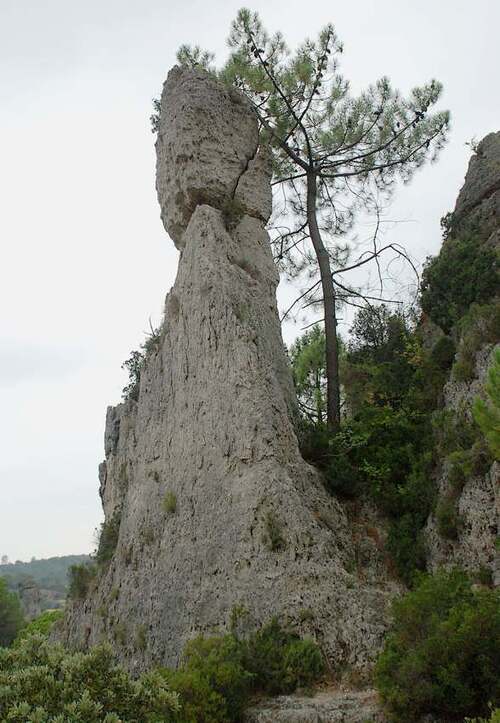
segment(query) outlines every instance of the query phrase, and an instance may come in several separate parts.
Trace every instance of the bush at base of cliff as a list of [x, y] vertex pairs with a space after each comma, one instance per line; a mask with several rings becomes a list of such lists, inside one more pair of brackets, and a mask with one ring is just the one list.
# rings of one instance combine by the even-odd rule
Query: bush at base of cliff
[[324, 671], [324, 663], [318, 646], [311, 639], [301, 639], [295, 634], [280, 625], [276, 618], [247, 637], [240, 639], [233, 634], [211, 637], [199, 636], [186, 645], [182, 667], [175, 671], [163, 671], [169, 686], [179, 694], [182, 707], [177, 719], [181, 723], [232, 723], [241, 720], [241, 714], [251, 695], [255, 693], [279, 694], [292, 692], [298, 687], [309, 687], [320, 679]]
[[185, 650], [183, 665], [176, 671], [165, 671], [165, 676], [172, 689], [178, 692], [183, 706], [176, 719], [181, 723], [195, 723], [202, 721], [209, 723], [228, 723], [239, 718], [250, 692], [252, 675], [244, 668], [241, 644], [231, 634], [220, 637], [197, 637], [188, 643]]
[[449, 721], [462, 721], [465, 716], [488, 716], [488, 704], [499, 706], [500, 697], [500, 591], [483, 589], [473, 590], [471, 580], [460, 570], [442, 571], [433, 576], [422, 576], [416, 588], [393, 604], [394, 624], [376, 666], [375, 680], [383, 701], [393, 721], [409, 723], [429, 714]]
[[17, 636], [14, 642], [15, 645], [19, 645], [21, 641], [36, 633], [43, 635], [47, 637], [55, 623], [62, 618], [64, 614], [62, 610], [46, 610], [40, 615], [28, 623], [20, 632]]
[[86, 653], [69, 653], [62, 646], [50, 644], [44, 635], [35, 634], [28, 637], [13, 648], [0, 650], [0, 720], [7, 720], [13, 723], [64, 723], [68, 721], [101, 721], [105, 723], [155, 723], [172, 721], [174, 712], [179, 708], [178, 696], [170, 690], [166, 681], [157, 673], [146, 674], [134, 681], [124, 670], [116, 666], [111, 649], [107, 646], [99, 646]]
[[249, 670], [253, 678], [253, 686], [255, 690], [271, 694], [288, 693], [299, 687], [308, 687], [320, 678], [324, 670], [324, 663], [318, 646], [310, 639], [301, 639], [296, 635], [280, 625], [276, 618], [243, 641], [245, 667]]

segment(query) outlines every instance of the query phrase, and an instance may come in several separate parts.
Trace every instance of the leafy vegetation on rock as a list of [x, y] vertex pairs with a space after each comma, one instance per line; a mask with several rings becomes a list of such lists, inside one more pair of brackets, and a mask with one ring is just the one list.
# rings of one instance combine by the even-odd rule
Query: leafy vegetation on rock
[[97, 568], [93, 562], [89, 562], [71, 566], [68, 573], [69, 583], [68, 596], [74, 600], [81, 600], [86, 597], [90, 584], [97, 574]]
[[387, 545], [401, 577], [409, 583], [415, 570], [423, 569], [425, 562], [422, 531], [435, 500], [436, 490], [433, 476], [434, 446], [431, 415], [438, 402], [449, 363], [443, 364], [443, 355], [425, 351], [409, 318], [381, 306], [359, 312], [352, 329], [352, 336], [343, 361], [345, 403], [349, 411], [337, 434], [331, 435], [324, 425], [303, 421], [301, 433], [303, 455], [323, 469], [326, 485], [332, 493], [347, 497], [362, 495], [370, 499], [391, 521]]
[[103, 565], [110, 561], [113, 555], [117, 545], [121, 520], [121, 509], [117, 509], [109, 520], [104, 521], [101, 525], [98, 534], [98, 540], [97, 549], [95, 553], [94, 558], [98, 565]]
[[448, 572], [442, 571], [433, 576], [422, 576], [414, 590], [393, 603], [393, 626], [377, 663], [375, 680], [383, 701], [395, 721], [408, 722], [420, 720], [425, 715], [436, 716], [440, 719], [460, 721], [466, 716], [488, 715], [488, 703], [498, 706], [500, 699], [500, 590], [474, 589], [471, 580], [460, 570]]
[[488, 372], [488, 378], [486, 386], [487, 397], [487, 401], [477, 397], [473, 408], [474, 418], [481, 429], [496, 460], [500, 460], [500, 349], [497, 349], [494, 355], [493, 362]]
[[40, 634], [46, 636], [48, 636], [54, 625], [58, 620], [62, 619], [64, 612], [61, 610], [46, 610], [36, 618], [32, 620], [20, 630], [15, 640], [16, 646], [20, 641], [29, 637], [34, 634]]
[[423, 273], [421, 303], [423, 311], [429, 314], [430, 318], [447, 333], [466, 314], [473, 303], [481, 304], [500, 293], [500, 269], [498, 253], [473, 236], [462, 238], [450, 238], [444, 244], [438, 256], [428, 259]]
[[122, 369], [128, 372], [129, 379], [128, 384], [122, 389], [122, 396], [125, 401], [130, 400], [137, 401], [139, 396], [141, 372], [148, 356], [159, 350], [161, 339], [161, 327], [155, 329], [151, 324], [151, 330], [146, 339], [140, 346], [139, 350], [132, 350], [129, 357], [122, 365]]

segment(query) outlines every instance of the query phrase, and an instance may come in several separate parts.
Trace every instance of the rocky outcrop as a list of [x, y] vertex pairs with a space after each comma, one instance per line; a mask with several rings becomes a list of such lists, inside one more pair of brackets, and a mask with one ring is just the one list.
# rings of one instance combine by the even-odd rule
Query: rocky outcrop
[[469, 164], [465, 182], [459, 194], [453, 214], [453, 223], [458, 234], [460, 229], [478, 231], [482, 237], [488, 239], [490, 243], [500, 247], [500, 131], [488, 134], [477, 146]]
[[[472, 571], [490, 572], [494, 584], [500, 585], [500, 551], [496, 545], [500, 529], [500, 471], [498, 463], [494, 463], [486, 473], [474, 474], [468, 478], [456, 502], [460, 522], [456, 540], [445, 540], [439, 533], [435, 515], [431, 515], [427, 528], [427, 538], [430, 570], [442, 566], [458, 565]], [[444, 243], [453, 244], [455, 239], [472, 233], [479, 244], [500, 248], [500, 132], [488, 134], [478, 145], [469, 165], [464, 184], [459, 194], [452, 218], [451, 234]], [[444, 409], [467, 420], [472, 421], [472, 405], [478, 395], [484, 396], [487, 371], [492, 359], [495, 340], [489, 339], [475, 350], [474, 378], [463, 382], [451, 376], [444, 389]], [[439, 499], [445, 498], [451, 492], [450, 466], [445, 462], [440, 469], [438, 479]], [[460, 330], [455, 328], [454, 332], [460, 344]]]
[[387, 626], [387, 607], [396, 585], [386, 578], [374, 583], [370, 575], [359, 576], [356, 566], [356, 545], [343, 507], [325, 492], [317, 472], [301, 459], [293, 426], [294, 400], [291, 376], [283, 349], [275, 296], [278, 279], [265, 226], [271, 207], [270, 175], [265, 156], [258, 147], [257, 121], [243, 97], [219, 84], [205, 72], [172, 69], [163, 89], [157, 149], [157, 187], [164, 225], [181, 252], [177, 278], [166, 300], [164, 325], [142, 368], [138, 398], [108, 409], [105, 438], [106, 462], [100, 468], [100, 491], [107, 522], [119, 521], [118, 541], [111, 562], [101, 570], [84, 600], [71, 603], [60, 636], [72, 646], [86, 646], [108, 638], [127, 667], [135, 671], [156, 663], [176, 664], [186, 641], [198, 632], [210, 633], [226, 629], [235, 610], [242, 625], [250, 627], [280, 615], [317, 639], [331, 664], [343, 663], [359, 670], [367, 670], [379, 648]]
[[[440, 534], [435, 514], [431, 515], [427, 528], [428, 563], [432, 571], [442, 566], [446, 567], [459, 566], [471, 572], [490, 571], [492, 580], [495, 585], [500, 585], [500, 555], [496, 543], [500, 528], [500, 471], [498, 463], [494, 462], [486, 473], [469, 476], [456, 502], [457, 511], [460, 522], [455, 540], [446, 539]], [[492, 344], [487, 344], [476, 353], [475, 378], [469, 382], [462, 382], [451, 378], [444, 388], [444, 409], [463, 416], [472, 423], [472, 406], [476, 396], [483, 395], [486, 376], [492, 356]], [[445, 462], [439, 472], [438, 483], [439, 498], [443, 499], [450, 494], [452, 487], [449, 476], [451, 466]]]
[[388, 719], [383, 715], [377, 696], [374, 691], [354, 691], [328, 690], [317, 693], [314, 697], [297, 695], [289, 696], [281, 696], [259, 703], [247, 711], [244, 719], [245, 723], [383, 723]]

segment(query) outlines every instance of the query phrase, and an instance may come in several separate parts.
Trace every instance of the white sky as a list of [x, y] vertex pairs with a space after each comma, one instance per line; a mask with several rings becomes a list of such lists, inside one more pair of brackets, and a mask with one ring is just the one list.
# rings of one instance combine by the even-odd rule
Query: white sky
[[[181, 42], [198, 43], [224, 56], [228, 27], [241, 2], [213, 0], [0, 0], [0, 442], [0, 552], [13, 560], [90, 551], [95, 528], [101, 520], [96, 465], [104, 457], [102, 440], [106, 405], [118, 402], [126, 378], [119, 365], [144, 338], [150, 316], [158, 322], [164, 297], [174, 280], [178, 257], [160, 222], [154, 182], [154, 139], [150, 131], [151, 97], [157, 96]], [[306, 2], [279, 0], [253, 3], [270, 30], [281, 29], [292, 46], [331, 20], [345, 46], [342, 69], [357, 90], [386, 73], [403, 92], [435, 76], [446, 85], [442, 105], [452, 111], [452, 137], [438, 164], [424, 168], [396, 197], [389, 217], [407, 221], [388, 232], [390, 239], [404, 242], [419, 261], [440, 248], [439, 217], [452, 208], [471, 153], [464, 143], [499, 128], [500, 104], [498, 92], [500, 5], [497, 0], [401, 0]], [[284, 332], [289, 341], [297, 331], [295, 327]]]

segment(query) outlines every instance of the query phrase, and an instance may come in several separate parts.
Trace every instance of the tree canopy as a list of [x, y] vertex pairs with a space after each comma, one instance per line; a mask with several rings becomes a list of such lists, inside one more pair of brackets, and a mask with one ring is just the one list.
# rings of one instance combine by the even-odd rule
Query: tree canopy
[[359, 210], [377, 208], [377, 198], [389, 196], [397, 179], [408, 181], [416, 170], [428, 160], [434, 160], [445, 142], [449, 119], [448, 111], [430, 112], [441, 95], [441, 84], [435, 80], [416, 88], [405, 99], [384, 76], [357, 96], [351, 93], [349, 83], [339, 70], [343, 46], [332, 24], [325, 26], [315, 40], [306, 40], [292, 52], [279, 32], [269, 35], [257, 14], [243, 7], [232, 24], [228, 40], [230, 56], [219, 72], [213, 66], [214, 55], [197, 47], [182, 46], [177, 54], [180, 64], [205, 67], [209, 72], [216, 72], [223, 81], [239, 88], [252, 104], [260, 124], [262, 142], [272, 155], [273, 184], [282, 188], [281, 210], [286, 220], [273, 237], [275, 259], [293, 276], [306, 272], [310, 285], [300, 298], [304, 305], [322, 307], [326, 343], [327, 420], [331, 428], [339, 427], [340, 417], [339, 347], [337, 337], [337, 313], [339, 302], [360, 305], [365, 297], [344, 277], [348, 271], [378, 259], [386, 251], [404, 255], [404, 251], [393, 244], [378, 248], [375, 235], [372, 250], [351, 261], [342, 236], [350, 229]]

